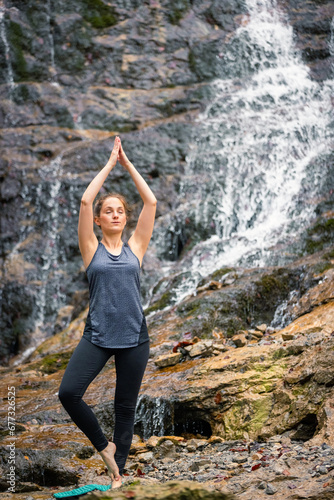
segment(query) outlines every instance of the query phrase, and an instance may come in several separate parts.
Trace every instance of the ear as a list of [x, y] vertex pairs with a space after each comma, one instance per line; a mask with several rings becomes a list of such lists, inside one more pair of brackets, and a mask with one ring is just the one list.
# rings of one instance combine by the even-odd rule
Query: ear
[[100, 228], [100, 224], [99, 217], [94, 217], [94, 220], [95, 224], [99, 226]]

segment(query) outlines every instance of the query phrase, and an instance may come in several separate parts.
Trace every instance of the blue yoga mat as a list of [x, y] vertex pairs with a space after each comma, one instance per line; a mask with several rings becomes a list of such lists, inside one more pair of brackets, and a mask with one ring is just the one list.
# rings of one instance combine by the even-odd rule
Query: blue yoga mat
[[77, 488], [73, 490], [55, 493], [52, 495], [56, 498], [63, 498], [82, 495], [94, 490], [105, 491], [109, 490], [112, 487], [109, 485], [89, 484], [90, 485], [85, 485], [81, 487]]

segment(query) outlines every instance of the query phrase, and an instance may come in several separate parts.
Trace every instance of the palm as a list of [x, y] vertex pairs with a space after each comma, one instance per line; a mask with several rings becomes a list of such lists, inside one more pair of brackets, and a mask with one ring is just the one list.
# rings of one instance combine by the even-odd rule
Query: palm
[[118, 160], [120, 164], [124, 167], [129, 163], [129, 161], [122, 147], [122, 145], [120, 145], [118, 156]]

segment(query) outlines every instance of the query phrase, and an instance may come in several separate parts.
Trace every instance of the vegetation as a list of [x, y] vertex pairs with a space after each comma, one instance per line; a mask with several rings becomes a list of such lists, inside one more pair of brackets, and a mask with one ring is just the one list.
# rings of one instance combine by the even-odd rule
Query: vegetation
[[189, 0], [173, 0], [173, 1], [169, 3], [168, 10], [168, 19], [170, 23], [175, 25], [178, 24], [183, 17], [186, 12], [189, 8], [190, 7]]
[[73, 351], [67, 351], [69, 352], [58, 353], [46, 355], [41, 361], [35, 364], [30, 365], [29, 369], [36, 369], [42, 371], [43, 373], [50, 374], [54, 373], [58, 371], [66, 368], [70, 358], [72, 355]]
[[28, 76], [27, 65], [24, 55], [23, 49], [23, 45], [24, 35], [22, 29], [20, 25], [10, 20], [8, 34], [8, 39], [14, 58], [13, 56], [12, 64], [13, 70], [16, 76], [16, 81], [21, 81], [26, 80]]
[[306, 243], [306, 249], [307, 253], [314, 253], [321, 250], [327, 246], [333, 245], [334, 241], [334, 218], [325, 219], [321, 218], [310, 228], [307, 230]]
[[146, 315], [156, 311], [161, 310], [170, 305], [172, 296], [171, 292], [165, 292], [154, 304], [150, 306], [144, 311]]
[[84, 19], [91, 24], [94, 28], [101, 29], [109, 27], [114, 25], [118, 22], [115, 11], [113, 7], [105, 4], [102, 0], [83, 0], [84, 8], [82, 14]]

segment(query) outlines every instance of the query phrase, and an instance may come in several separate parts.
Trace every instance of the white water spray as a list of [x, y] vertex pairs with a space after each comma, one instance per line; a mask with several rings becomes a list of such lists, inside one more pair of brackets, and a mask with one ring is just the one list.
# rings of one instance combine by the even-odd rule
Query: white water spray
[[[214, 226], [214, 234], [208, 239], [196, 245], [180, 263], [179, 269], [192, 271], [193, 277], [207, 275], [224, 266], [239, 265], [264, 265], [270, 262], [273, 246], [286, 242], [306, 228], [314, 213], [314, 205], [308, 202], [316, 193], [322, 181], [322, 166], [316, 159], [329, 153], [333, 147], [333, 131], [329, 126], [332, 110], [333, 81], [327, 81], [322, 86], [310, 79], [308, 72], [295, 48], [292, 29], [274, 0], [247, 0], [249, 14], [231, 40], [222, 61], [222, 70], [227, 67], [229, 72], [238, 76], [233, 79], [219, 79], [213, 85], [215, 98], [199, 119], [200, 133], [189, 154], [183, 186], [184, 203], [179, 209], [179, 215], [191, 214], [197, 227]], [[198, 280], [191, 279], [178, 290], [177, 302], [195, 291]], [[304, 187], [311, 171], [312, 179], [311, 186]]]
[[0, 7], [0, 36], [4, 46], [5, 50], [5, 57], [7, 68], [6, 77], [6, 81], [9, 86], [11, 92], [15, 86], [13, 72], [11, 63], [10, 58], [10, 51], [9, 44], [7, 39], [5, 23], [5, 9], [2, 7]]

